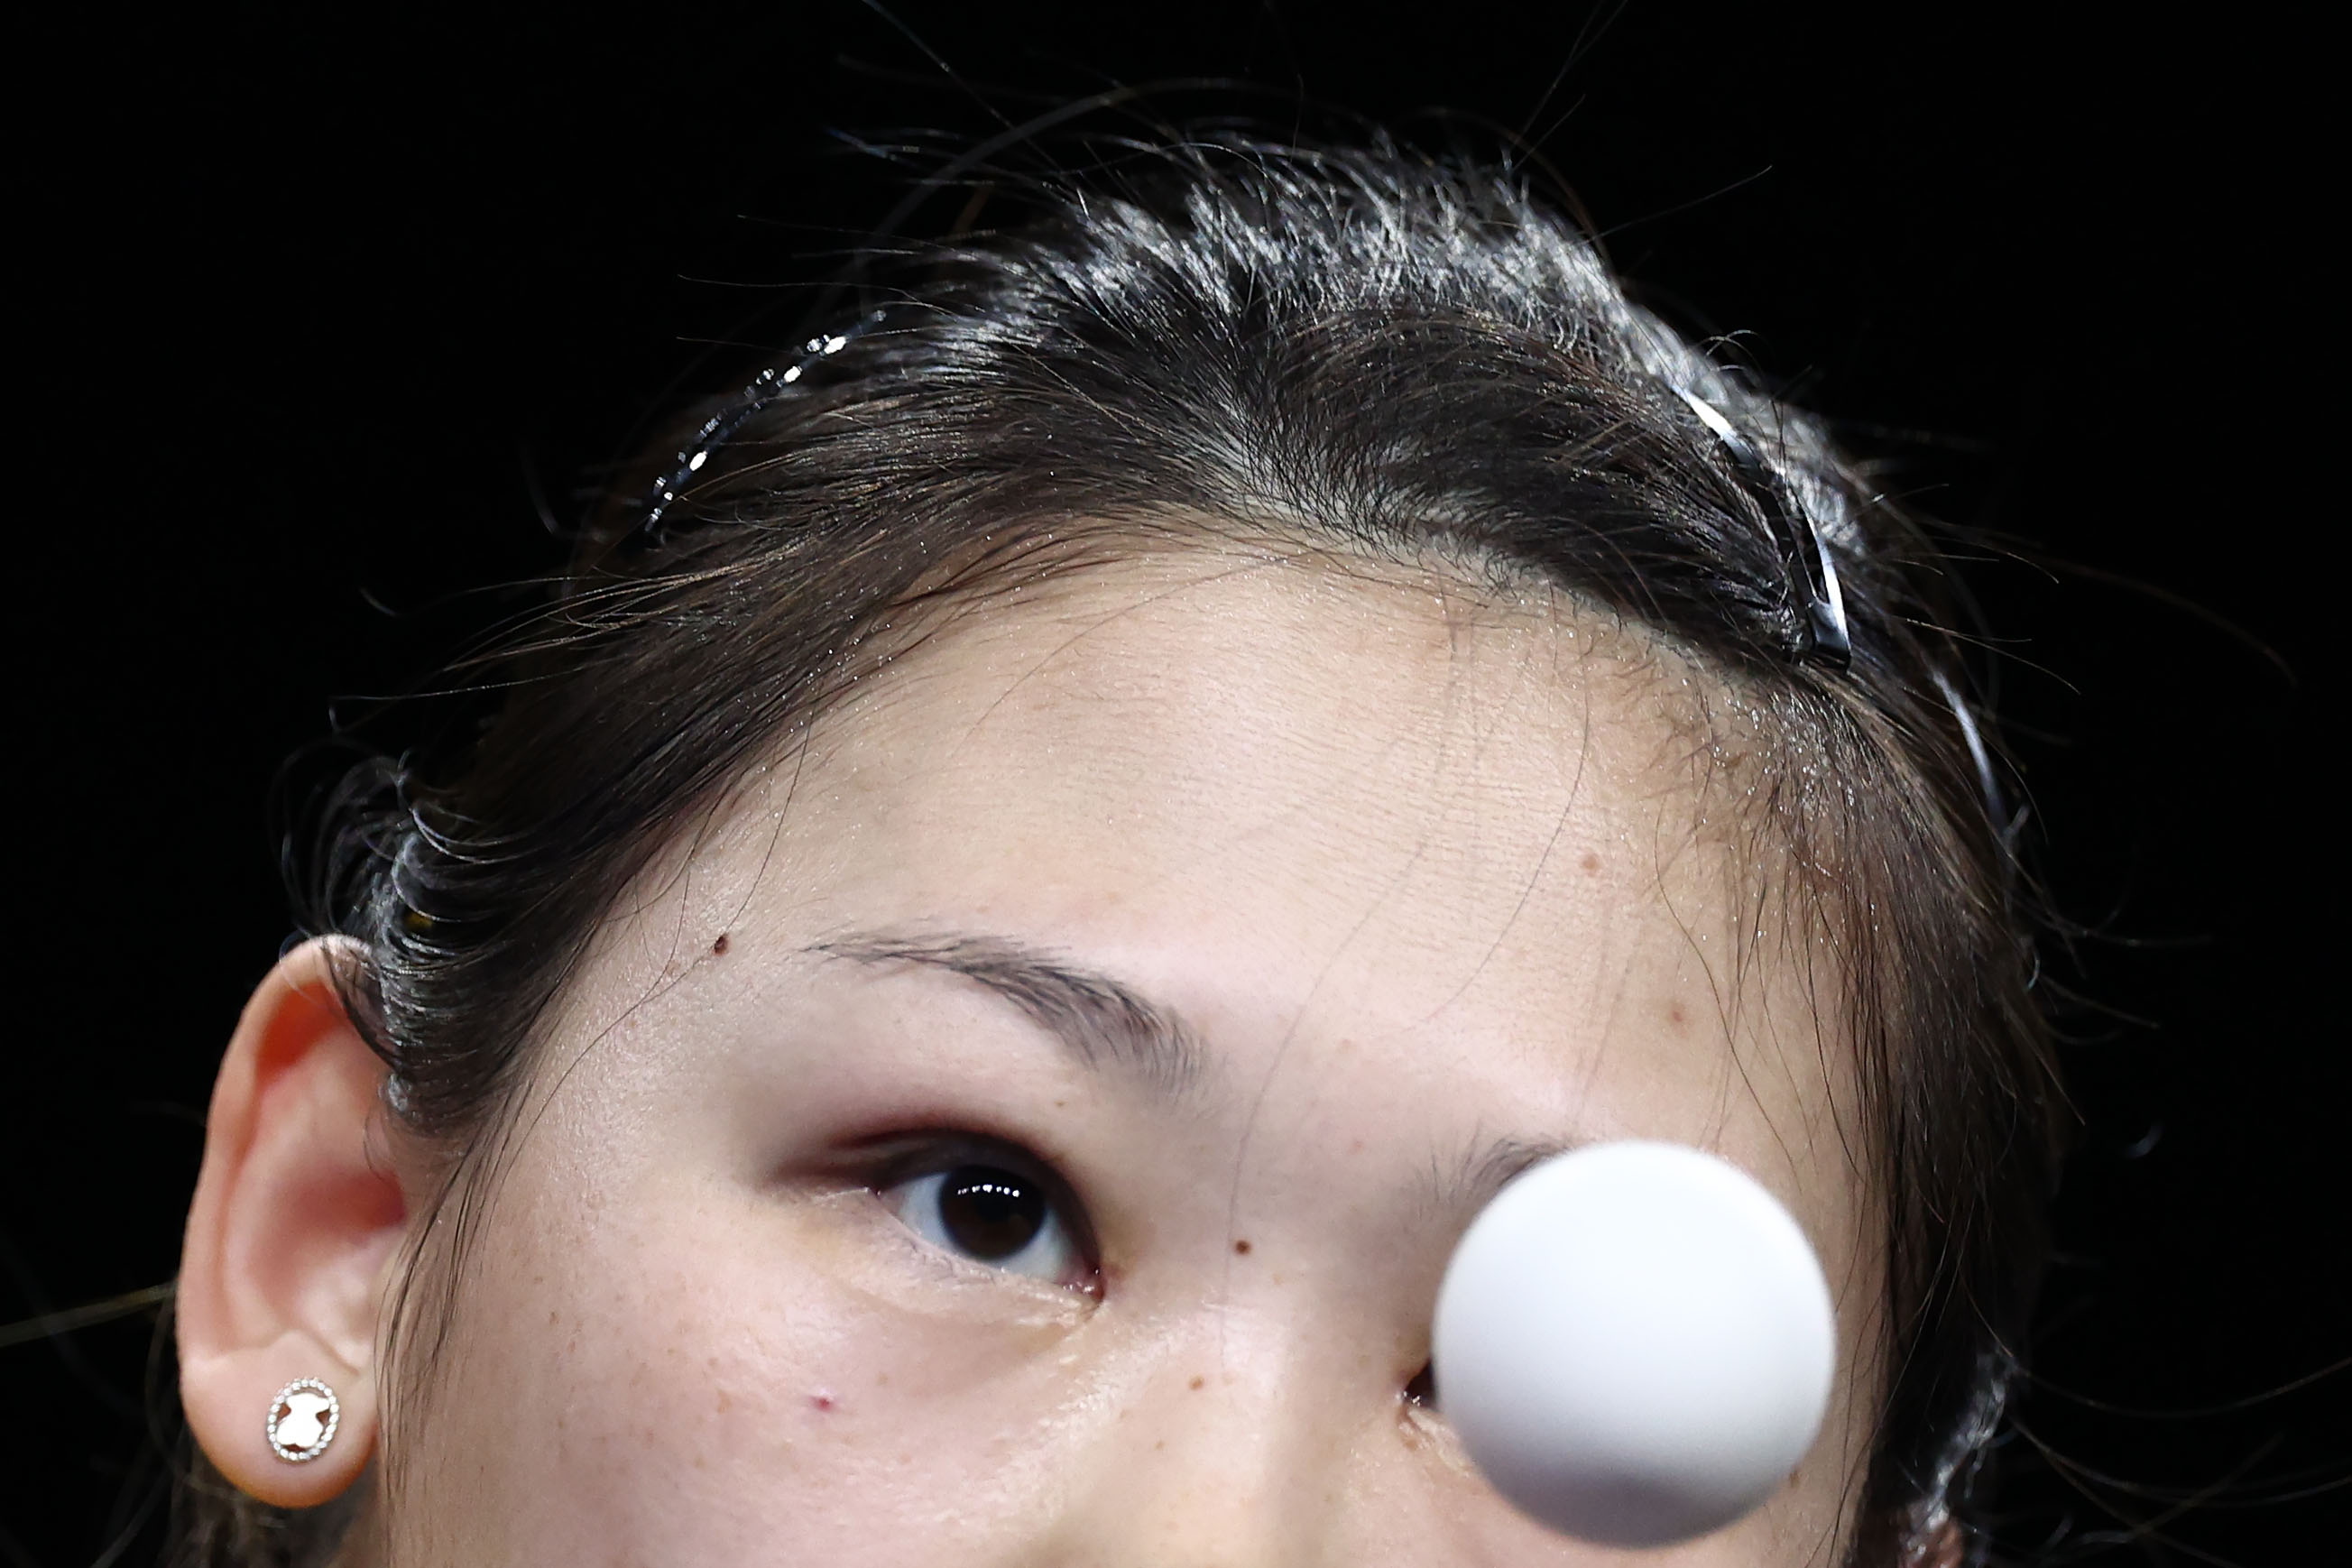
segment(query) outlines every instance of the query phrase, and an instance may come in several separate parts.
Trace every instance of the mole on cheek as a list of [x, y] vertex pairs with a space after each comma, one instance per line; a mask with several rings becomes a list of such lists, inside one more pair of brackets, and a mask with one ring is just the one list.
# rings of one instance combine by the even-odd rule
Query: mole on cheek
[[1234, 1251], [1238, 1255], [1248, 1255], [1252, 1249], [1252, 1243], [1246, 1239], [1236, 1239], [1234, 1245]]
[[723, 955], [728, 952], [730, 944], [729, 933], [721, 932], [713, 943], [710, 951], [714, 956]]

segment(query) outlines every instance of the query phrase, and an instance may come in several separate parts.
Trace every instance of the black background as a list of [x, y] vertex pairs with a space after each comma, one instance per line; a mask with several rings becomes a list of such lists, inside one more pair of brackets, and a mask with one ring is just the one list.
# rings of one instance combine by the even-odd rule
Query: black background
[[[2315, 166], [2319, 44], [2283, 10], [2038, 12], [1630, 5], [1531, 7], [1465, 0], [1411, 10], [1221, 0], [1186, 7], [909, 5], [898, 15], [1013, 119], [1113, 82], [1231, 76], [1266, 89], [1222, 105], [1286, 125], [1303, 96], [1430, 132], [1433, 107], [1535, 131], [1646, 297], [1690, 328], [1727, 331], [1934, 512], [2032, 547], [1976, 577], [2001, 648], [2001, 695], [2059, 906], [2094, 932], [2052, 958], [2053, 978], [2101, 1003], [2066, 1013], [2083, 1138], [2060, 1207], [2063, 1247], [2002, 1505], [2006, 1547], [2049, 1562], [2304, 1563], [2342, 1560], [2343, 1491], [2352, 1443], [2346, 1376], [2256, 1400], [2352, 1352], [2343, 1283], [2347, 1070], [2338, 1019], [2339, 664], [2337, 300], [2317, 237], [2343, 182]], [[170, 20], [122, 13], [19, 42], [10, 488], [12, 1011], [0, 1064], [0, 1324], [160, 1283], [173, 1274], [212, 1071], [241, 1001], [289, 930], [266, 803], [283, 759], [328, 731], [331, 699], [405, 689], [511, 599], [461, 594], [554, 566], [534, 494], [568, 520], [578, 487], [652, 414], [723, 384], [800, 325], [794, 310], [908, 178], [830, 136], [923, 125], [973, 138], [995, 124], [882, 17], [853, 0], [551, 15], [215, 8]], [[0, 1561], [91, 1563], [151, 1495], [149, 1313], [0, 1351]], [[117, 1561], [152, 1560], [154, 1515]]]

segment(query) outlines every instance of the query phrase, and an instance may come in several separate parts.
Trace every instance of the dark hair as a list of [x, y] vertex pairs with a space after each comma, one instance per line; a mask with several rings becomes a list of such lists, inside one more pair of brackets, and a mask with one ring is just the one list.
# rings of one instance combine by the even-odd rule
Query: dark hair
[[[823, 325], [869, 327], [730, 408], [681, 422], [709, 451], [667, 500], [675, 437], [615, 483], [549, 610], [503, 644], [491, 664], [506, 692], [493, 722], [447, 756], [370, 763], [335, 795], [308, 885], [312, 929], [353, 936], [343, 977], [355, 1018], [390, 1067], [394, 1112], [451, 1155], [433, 1268], [414, 1258], [394, 1316], [400, 1365], [426, 1367], [541, 1021], [621, 889], [757, 760], [786, 744], [853, 683], [1007, 582], [1220, 528], [1388, 558], [1451, 560], [1562, 590], [1713, 671], [1770, 721], [1755, 808], [1777, 870], [1838, 953], [1837, 1017], [1855, 1041], [1887, 1225], [1886, 1376], [1855, 1559], [1892, 1563], [1906, 1536], [1966, 1506], [2032, 1307], [2058, 1147], [2058, 1098], [1990, 763], [1970, 710], [1943, 555], [1802, 417], [1628, 301], [1593, 246], [1507, 164], [1398, 149], [1271, 146], [1228, 136], [1181, 139], [1029, 190], [1030, 222], [922, 256], [921, 272]], [[428, 1278], [443, 1294], [425, 1311], [409, 1288]]]

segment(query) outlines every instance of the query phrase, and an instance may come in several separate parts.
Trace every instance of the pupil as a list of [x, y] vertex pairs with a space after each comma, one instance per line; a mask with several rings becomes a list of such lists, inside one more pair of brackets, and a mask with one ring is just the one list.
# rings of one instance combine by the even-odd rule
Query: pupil
[[1044, 1227], [1048, 1211], [1045, 1198], [1027, 1180], [1002, 1169], [970, 1165], [951, 1172], [943, 1184], [939, 1206], [944, 1229], [959, 1247], [981, 1260], [994, 1261], [1016, 1254], [1031, 1243]]

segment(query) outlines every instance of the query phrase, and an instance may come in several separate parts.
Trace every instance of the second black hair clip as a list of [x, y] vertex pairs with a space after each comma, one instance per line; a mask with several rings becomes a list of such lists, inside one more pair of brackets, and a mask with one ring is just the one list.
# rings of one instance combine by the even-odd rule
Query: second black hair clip
[[1746, 486], [1758, 500], [1774, 531], [1790, 571], [1807, 597], [1803, 614], [1795, 626], [1793, 654], [1842, 670], [1851, 663], [1851, 633], [1833, 554], [1804, 506], [1796, 500], [1749, 439], [1715, 406], [1688, 389], [1678, 386], [1674, 390], [1727, 452]]

